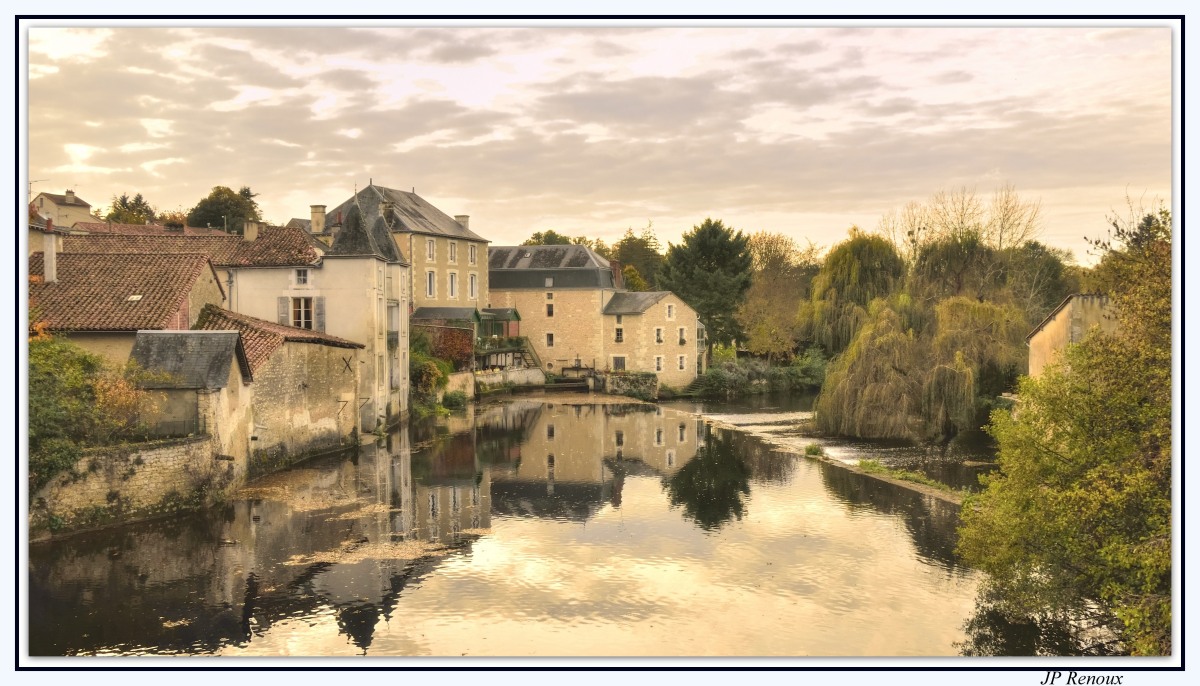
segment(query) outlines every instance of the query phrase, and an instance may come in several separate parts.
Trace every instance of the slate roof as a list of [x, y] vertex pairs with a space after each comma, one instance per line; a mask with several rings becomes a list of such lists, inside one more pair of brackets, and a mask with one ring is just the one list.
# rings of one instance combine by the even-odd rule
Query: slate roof
[[553, 279], [553, 288], [614, 288], [615, 284], [610, 262], [585, 246], [577, 245], [551, 245], [547, 246], [505, 246], [489, 248], [489, 287], [492, 291], [508, 289], [535, 288], [546, 288], [546, 279]]
[[389, 230], [407, 232], [485, 242], [486, 240], [468, 229], [415, 193], [376, 186], [371, 184], [326, 214], [327, 227], [341, 218], [344, 223], [354, 205], [360, 207], [366, 220], [373, 223], [376, 218], [382, 216], [381, 204], [386, 201], [393, 203], [394, 213], [387, 222]]
[[[57, 281], [51, 284], [39, 281], [44, 269], [44, 254], [37, 251], [29, 256], [30, 306], [37, 308], [41, 319], [54, 331], [131, 331], [168, 328], [204, 269], [215, 274], [207, 256], [202, 254], [112, 254], [60, 253], [57, 257]], [[129, 301], [132, 295], [142, 295], [140, 299]]]
[[159, 224], [129, 224], [102, 222], [77, 222], [72, 225], [72, 230], [94, 234], [137, 235], [190, 236], [217, 236], [226, 237], [230, 235], [220, 229], [196, 227], [183, 227], [175, 230]]
[[251, 372], [257, 371], [284, 342], [313, 343], [345, 348], [365, 348], [365, 345], [330, 335], [326, 333], [279, 324], [237, 313], [209, 304], [202, 310], [196, 325], [197, 330], [234, 330], [239, 331]]
[[[52, 200], [56, 205], [68, 205], [65, 194], [55, 194], [42, 192], [38, 195]], [[71, 206], [91, 207], [91, 205], [75, 194], [73, 203], [70, 203]]]
[[410, 318], [412, 320], [476, 320], [479, 318], [474, 307], [420, 307], [413, 312]]
[[489, 270], [506, 269], [611, 269], [610, 262], [584, 245], [536, 245], [534, 246], [497, 246], [489, 247]]
[[614, 294], [603, 310], [603, 314], [609, 315], [624, 314], [642, 314], [651, 306], [670, 294], [668, 291], [657, 291], [655, 292], [619, 292]]
[[117, 254], [140, 253], [201, 253], [208, 255], [214, 265], [221, 268], [244, 267], [304, 266], [318, 263], [320, 255], [307, 233], [299, 229], [283, 227], [264, 227], [255, 241], [247, 241], [243, 237], [225, 234], [212, 236], [168, 235], [68, 235], [63, 238], [63, 253], [94, 253]]
[[311, 232], [311, 218], [291, 218], [285, 225], [285, 227], [292, 228], [298, 228], [306, 231], [307, 232]]
[[481, 311], [486, 315], [489, 315], [498, 320], [503, 321], [520, 321], [521, 319], [517, 308], [485, 308]]
[[157, 389], [218, 389], [227, 387], [232, 363], [236, 358], [245, 381], [251, 380], [251, 371], [237, 331], [138, 331], [130, 357], [143, 370], [155, 373], [154, 377], [139, 384], [142, 388]]
[[377, 217], [369, 227], [356, 206], [351, 206], [350, 211], [340, 230], [336, 234], [332, 244], [325, 253], [326, 257], [371, 256], [381, 258], [389, 262], [405, 262], [389, 233], [383, 218]]

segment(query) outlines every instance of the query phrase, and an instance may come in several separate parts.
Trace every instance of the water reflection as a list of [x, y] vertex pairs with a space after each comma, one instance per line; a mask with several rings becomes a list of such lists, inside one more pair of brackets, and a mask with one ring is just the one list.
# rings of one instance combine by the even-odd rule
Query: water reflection
[[977, 582], [952, 556], [956, 512], [951, 506], [821, 463], [797, 458], [746, 432], [711, 428], [699, 417], [645, 404], [595, 404], [514, 400], [480, 407], [476, 412], [414, 424], [354, 453], [330, 456], [258, 481], [224, 508], [196, 516], [109, 531], [30, 547], [30, 649], [32, 655], [152, 654], [285, 655], [574, 655], [734, 655], [953, 654], [972, 602]]

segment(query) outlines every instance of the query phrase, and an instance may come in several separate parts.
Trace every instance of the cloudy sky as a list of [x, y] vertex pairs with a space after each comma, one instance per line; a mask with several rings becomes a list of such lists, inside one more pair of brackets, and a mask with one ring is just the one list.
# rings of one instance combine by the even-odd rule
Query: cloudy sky
[[72, 188], [92, 205], [107, 206], [113, 194], [139, 192], [160, 209], [190, 208], [215, 185], [252, 187], [268, 221], [308, 216], [310, 204], [336, 205], [373, 179], [376, 184], [418, 192], [448, 214], [470, 214], [472, 229], [499, 245], [519, 242], [540, 229], [613, 240], [650, 222], [665, 245], [709, 216], [745, 231], [771, 230], [827, 246], [841, 240], [852, 223], [872, 230], [884, 212], [942, 189], [971, 188], [985, 196], [1006, 183], [1043, 205], [1044, 239], [1088, 261], [1082, 237], [1102, 234], [1105, 214], [1124, 206], [1126, 197], [1170, 200], [1172, 177], [1172, 31], [1161, 27], [870, 27], [348, 28], [300, 27], [30, 28], [28, 35], [28, 171], [34, 193]]

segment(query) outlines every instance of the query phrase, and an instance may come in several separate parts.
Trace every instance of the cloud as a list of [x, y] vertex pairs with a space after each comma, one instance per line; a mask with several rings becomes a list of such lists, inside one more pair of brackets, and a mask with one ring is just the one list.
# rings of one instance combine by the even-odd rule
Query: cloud
[[938, 84], [951, 84], [970, 82], [974, 77], [971, 73], [960, 70], [953, 70], [940, 73], [932, 78], [931, 81]]

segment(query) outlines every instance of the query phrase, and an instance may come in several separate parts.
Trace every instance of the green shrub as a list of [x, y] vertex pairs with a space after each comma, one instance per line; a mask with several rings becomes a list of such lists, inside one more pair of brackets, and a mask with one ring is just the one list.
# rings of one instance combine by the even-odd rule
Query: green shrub
[[808, 444], [805, 448], [805, 455], [810, 456], [821, 456], [825, 454], [823, 446], [816, 444]]
[[468, 402], [467, 395], [462, 391], [453, 391], [445, 393], [442, 402], [443, 407], [452, 410], [460, 410], [465, 408]]

